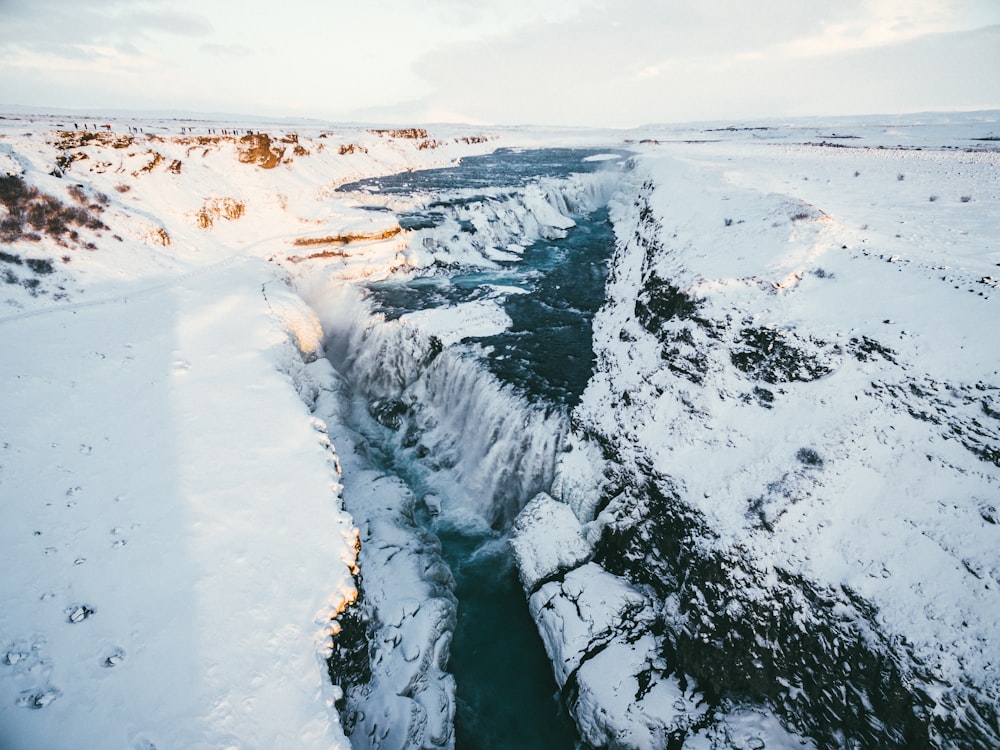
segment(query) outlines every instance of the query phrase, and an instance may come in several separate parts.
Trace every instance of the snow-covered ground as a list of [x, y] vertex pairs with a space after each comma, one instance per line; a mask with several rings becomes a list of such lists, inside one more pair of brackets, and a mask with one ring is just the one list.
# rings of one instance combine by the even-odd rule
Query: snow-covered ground
[[[370, 546], [370, 598], [409, 587], [412, 598], [375, 602], [385, 617], [376, 647], [382, 712], [353, 718], [372, 747], [452, 744], [446, 627], [454, 612], [445, 570], [410, 579], [432, 542], [401, 522], [414, 500], [401, 485], [371, 469], [342, 416], [349, 396], [321, 349], [340, 309], [354, 315], [352, 283], [458, 259], [473, 263], [468, 247], [437, 247], [335, 187], [362, 177], [441, 164], [503, 145], [626, 145], [637, 154], [612, 208], [620, 243], [604, 308], [594, 323], [599, 368], [573, 418], [576, 430], [548, 498], [540, 495], [520, 521], [522, 576], [560, 682], [574, 673], [578, 723], [587, 739], [656, 747], [674, 730], [691, 727], [691, 746], [795, 745], [769, 713], [737, 707], [725, 732], [703, 728], [697, 680], [711, 676], [704, 660], [727, 652], [740, 670], [782, 648], [780, 637], [746, 648], [715, 629], [756, 622], [752, 609], [802, 617], [801, 629], [827, 634], [819, 615], [836, 613], [835, 635], [862, 633], [918, 693], [942, 736], [965, 724], [973, 737], [992, 738], [999, 690], [1000, 348], [995, 333], [1000, 273], [1000, 153], [996, 113], [917, 118], [871, 118], [736, 129], [651, 127], [634, 133], [443, 128], [428, 133], [179, 121], [70, 122], [66, 117], [0, 119], [0, 230], [0, 749], [45, 746], [347, 748], [326, 666], [338, 615], [357, 597], [358, 538]], [[845, 687], [835, 674], [813, 685], [766, 683], [768, 665], [732, 688], [756, 688], [780, 716], [808, 733], [827, 693]], [[697, 566], [721, 560], [707, 583], [675, 581], [668, 554]], [[504, 316], [484, 301], [465, 322], [491, 332]], [[455, 319], [426, 315], [417, 323], [457, 341]], [[678, 665], [661, 658], [669, 645], [694, 654]], [[812, 608], [786, 605], [796, 590], [814, 595]], [[506, 257], [509, 245], [475, 249], [481, 258]], [[345, 510], [353, 500], [367, 512], [363, 529]], [[676, 667], [695, 675], [687, 686], [667, 678]], [[658, 535], [668, 528], [685, 533], [677, 544]], [[644, 518], [650, 496], [667, 500]], [[593, 653], [594, 634], [613, 644]]]
[[[600, 564], [646, 590], [656, 590], [662, 639], [649, 653], [676, 652], [665, 673], [677, 668], [716, 689], [764, 695], [795, 725], [825, 742], [908, 742], [979, 747], [998, 742], [1000, 581], [998, 507], [1000, 495], [1000, 347], [993, 324], [1000, 299], [1000, 155], [990, 141], [959, 141], [938, 130], [856, 128], [822, 145], [788, 144], [771, 130], [766, 145], [744, 130], [718, 143], [664, 144], [641, 160], [634, 176], [643, 187], [616, 206], [620, 245], [608, 289], [608, 303], [594, 324], [599, 367], [575, 416], [612, 459], [606, 475], [558, 496], [579, 509]], [[815, 716], [841, 711], [841, 734]], [[996, 122], [980, 126], [975, 136], [996, 138]], [[910, 708], [889, 704], [903, 684]], [[580, 463], [569, 458], [564, 474], [581, 472]], [[888, 136], [909, 148], [881, 148]]]
[[[219, 135], [200, 122], [194, 135], [172, 122], [117, 122], [111, 131], [72, 131], [72, 123], [6, 119], [0, 132], [0, 178], [13, 175], [59, 201], [68, 227], [30, 224], [37, 197], [25, 196], [24, 239], [9, 231], [0, 249], [0, 346], [0, 569], [0, 747], [203, 747], [318, 748], [347, 747], [333, 702], [341, 696], [326, 672], [334, 617], [354, 600], [358, 529], [343, 508], [339, 465], [324, 424], [310, 413], [323, 381], [320, 324], [275, 260], [335, 248], [338, 258], [332, 272], [355, 278], [404, 264], [400, 239], [366, 243], [363, 236], [393, 230], [392, 221], [330, 197], [337, 184], [363, 176], [441, 163], [486, 146], [451, 142], [420, 149], [423, 139], [395, 138], [360, 130], [270, 134], [277, 145], [246, 155], [261, 142]], [[296, 239], [354, 234], [351, 244], [294, 245]], [[283, 150], [288, 154], [274, 169], [240, 161]], [[97, 228], [79, 227], [70, 207], [97, 218]], [[61, 158], [63, 176], [51, 176]]]

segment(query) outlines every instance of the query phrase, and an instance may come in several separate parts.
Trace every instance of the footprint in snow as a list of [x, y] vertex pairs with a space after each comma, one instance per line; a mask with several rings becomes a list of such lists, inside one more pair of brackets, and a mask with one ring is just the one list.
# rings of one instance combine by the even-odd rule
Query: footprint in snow
[[47, 686], [42, 688], [33, 689], [21, 692], [16, 702], [18, 706], [34, 709], [40, 709], [44, 708], [61, 695], [61, 691], [51, 686]]
[[77, 624], [87, 619], [96, 613], [96, 609], [85, 604], [76, 604], [68, 606], [64, 611], [67, 617], [67, 622], [71, 624]]
[[123, 649], [116, 647], [101, 661], [101, 666], [105, 668], [113, 668], [119, 665], [125, 658], [125, 653]]
[[30, 654], [24, 651], [13, 649], [6, 651], [6, 652], [0, 662], [1, 663], [8, 666], [13, 666], [27, 660], [30, 656]]
[[121, 536], [122, 532], [120, 528], [116, 527], [111, 529], [110, 533], [113, 538], [112, 547], [115, 548], [119, 548], [124, 547], [127, 543], [127, 539]]

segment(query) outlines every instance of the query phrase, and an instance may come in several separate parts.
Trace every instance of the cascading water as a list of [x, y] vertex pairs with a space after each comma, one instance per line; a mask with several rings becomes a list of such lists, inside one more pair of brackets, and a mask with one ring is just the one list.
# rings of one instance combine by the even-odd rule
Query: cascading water
[[614, 241], [605, 206], [621, 176], [585, 158], [595, 153], [572, 150], [546, 150], [534, 152], [505, 152], [469, 160], [457, 169], [412, 173], [347, 187], [395, 207], [406, 206], [400, 224], [414, 228], [409, 241], [423, 268], [410, 277], [371, 284], [364, 290], [346, 290], [328, 331], [327, 352], [354, 392], [352, 427], [366, 437], [379, 468], [402, 478], [413, 493], [412, 519], [440, 539], [442, 557], [453, 573], [458, 612], [449, 665], [457, 684], [456, 738], [458, 747], [573, 748], [573, 726], [559, 704], [551, 669], [527, 607], [503, 533], [530, 497], [549, 489], [568, 428], [567, 410], [577, 402], [593, 366], [589, 322], [603, 300], [603, 286]]

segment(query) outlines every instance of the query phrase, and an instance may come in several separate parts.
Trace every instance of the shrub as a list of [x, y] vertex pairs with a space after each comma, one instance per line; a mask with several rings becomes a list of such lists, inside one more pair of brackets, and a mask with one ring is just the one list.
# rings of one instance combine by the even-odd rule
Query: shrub
[[12, 211], [15, 207], [23, 202], [28, 194], [30, 189], [21, 178], [11, 175], [0, 177], [0, 202]]
[[40, 275], [45, 275], [53, 273], [54, 269], [52, 261], [49, 259], [36, 259], [32, 258], [25, 261], [25, 263], [31, 270]]
[[824, 461], [814, 449], [803, 447], [797, 451], [796, 458], [802, 463], [807, 466], [822, 468]]
[[[21, 177], [8, 175], [0, 177], [0, 203], [5, 206], [9, 214], [0, 224], [0, 239], [6, 242], [21, 240], [40, 241], [42, 232], [62, 243], [65, 234], [75, 241], [76, 237], [71, 227], [81, 227], [98, 230], [107, 228], [94, 212], [102, 211], [100, 203], [110, 200], [99, 193], [96, 199], [99, 203], [86, 206], [68, 206], [53, 196], [42, 193], [36, 188], [25, 183]], [[70, 188], [70, 195], [79, 202], [86, 202], [86, 195], [78, 185]]]

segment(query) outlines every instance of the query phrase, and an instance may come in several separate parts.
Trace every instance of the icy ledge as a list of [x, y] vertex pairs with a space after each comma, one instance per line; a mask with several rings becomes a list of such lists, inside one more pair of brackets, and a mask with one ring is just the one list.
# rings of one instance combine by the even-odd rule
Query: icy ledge
[[340, 618], [344, 628], [335, 638], [333, 654], [329, 662], [330, 678], [343, 686], [346, 695], [338, 704], [354, 749], [377, 748], [381, 750], [454, 747], [455, 684], [446, 668], [456, 613], [452, 574], [440, 558], [440, 543], [416, 524], [412, 515], [416, 498], [400, 479], [375, 470], [367, 456], [366, 442], [346, 425], [342, 411], [349, 400], [343, 381], [325, 357], [309, 365], [310, 375], [318, 390], [314, 413], [321, 416], [339, 449], [344, 473], [345, 503], [360, 529], [360, 599]]
[[[305, 375], [315, 416], [325, 425], [326, 433], [337, 446], [343, 476], [345, 505], [359, 528], [359, 598], [343, 614], [328, 665], [331, 680], [343, 687], [344, 694], [337, 704], [354, 749], [454, 748], [455, 683], [446, 669], [456, 614], [453, 576], [443, 561], [439, 542], [414, 521], [414, 506], [418, 499], [400, 478], [377, 469], [366, 438], [349, 427], [351, 408], [357, 408], [355, 394], [330, 362], [340, 358], [331, 351], [307, 365]], [[328, 330], [352, 307], [357, 293], [351, 285], [322, 282], [306, 296]]]
[[684, 740], [691, 746], [716, 747], [717, 743], [740, 747], [755, 747], [766, 739], [768, 748], [803, 748], [804, 742], [783, 728], [771, 711], [753, 705], [729, 706], [723, 715], [711, 710], [700, 693], [679, 676], [669, 674], [657, 633], [661, 630], [656, 599], [624, 577], [612, 574], [593, 561], [593, 541], [600, 536], [600, 523], [581, 525], [570, 506], [541, 492], [524, 508], [514, 525], [510, 542], [532, 614], [554, 669], [557, 684], [585, 742], [594, 747], [663, 748]]
[[[354, 577], [357, 531], [341, 504], [336, 457], [320, 423], [314, 421], [300, 395], [308, 395], [304, 359], [317, 356], [317, 321], [267, 263], [243, 259], [207, 269], [153, 291], [0, 321], [0, 388], [5, 393], [0, 450], [3, 503], [0, 544], [9, 562], [0, 572], [0, 744], [6, 747], [213, 748], [237, 746], [331, 749], [349, 747], [333, 705], [341, 694], [325, 673], [334, 619], [357, 594]], [[45, 469], [31, 456], [45, 456]]]

